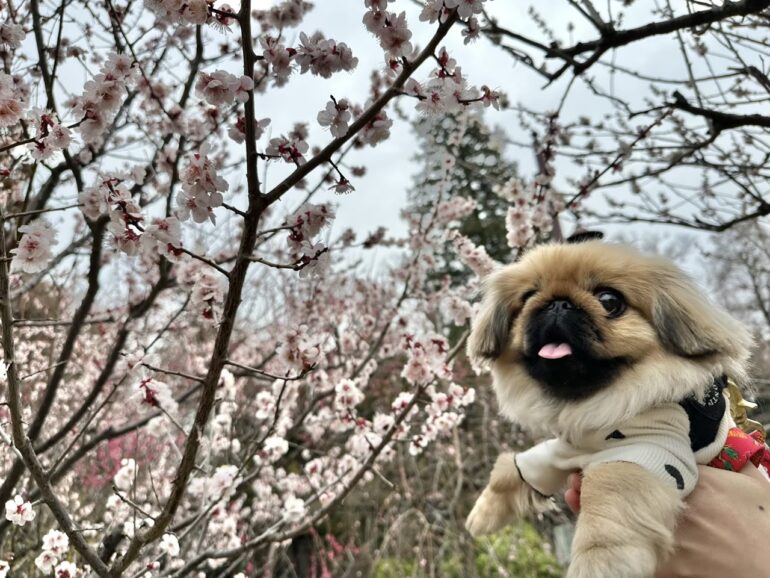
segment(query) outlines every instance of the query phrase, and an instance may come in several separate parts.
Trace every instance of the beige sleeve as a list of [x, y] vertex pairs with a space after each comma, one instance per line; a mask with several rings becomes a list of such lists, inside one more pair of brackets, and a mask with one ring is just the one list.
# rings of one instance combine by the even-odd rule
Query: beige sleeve
[[[564, 463], [569, 463], [579, 455], [575, 449], [558, 439], [554, 438], [537, 444], [526, 451], [516, 454], [514, 459], [520, 476], [528, 485], [544, 496], [551, 496], [560, 491], [566, 484], [567, 478], [572, 468], [564, 468]], [[578, 469], [580, 465], [576, 465], [574, 469]]]
[[699, 465], [699, 480], [694, 490], [686, 499], [687, 509], [682, 513], [676, 532], [676, 549], [674, 555], [656, 574], [656, 578], [680, 578], [696, 576], [700, 578], [722, 578], [736, 576], [749, 578], [770, 576], [770, 550], [767, 546], [770, 533], [770, 484], [755, 467], [750, 464], [741, 472], [737, 473]]

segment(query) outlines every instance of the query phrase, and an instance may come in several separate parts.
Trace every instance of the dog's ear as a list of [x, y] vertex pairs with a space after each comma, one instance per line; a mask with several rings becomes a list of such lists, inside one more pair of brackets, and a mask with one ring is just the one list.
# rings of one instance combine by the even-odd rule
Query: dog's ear
[[652, 321], [661, 342], [670, 351], [685, 357], [695, 357], [713, 354], [726, 354], [732, 356], [742, 356], [750, 347], [752, 339], [745, 327], [727, 313], [704, 297], [698, 289], [677, 271], [664, 271], [655, 276], [658, 282], [654, 290], [652, 313]]
[[513, 312], [510, 306], [491, 285], [487, 284], [478, 314], [472, 322], [472, 327], [467, 346], [467, 351], [470, 358], [475, 361], [490, 360], [498, 358], [503, 352], [510, 338], [510, 334], [513, 322]]

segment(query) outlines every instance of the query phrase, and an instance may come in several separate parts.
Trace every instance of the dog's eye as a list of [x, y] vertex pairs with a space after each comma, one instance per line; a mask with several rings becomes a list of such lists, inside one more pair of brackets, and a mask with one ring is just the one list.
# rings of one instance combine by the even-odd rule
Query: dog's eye
[[528, 291], [522, 296], [522, 305], [523, 305], [532, 297], [538, 292], [535, 289]]
[[619, 316], [626, 310], [626, 304], [621, 294], [615, 290], [609, 289], [602, 289], [597, 292], [596, 296], [600, 303], [607, 312], [610, 318], [614, 318]]

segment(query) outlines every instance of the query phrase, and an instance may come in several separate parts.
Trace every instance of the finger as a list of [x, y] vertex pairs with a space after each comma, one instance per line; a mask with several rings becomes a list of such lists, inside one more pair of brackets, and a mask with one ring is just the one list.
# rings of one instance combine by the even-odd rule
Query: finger
[[575, 472], [568, 475], [568, 487], [574, 490], [579, 494], [581, 490], [582, 482], [582, 474], [578, 472]]
[[580, 494], [574, 489], [570, 487], [566, 490], [564, 495], [565, 501], [567, 505], [573, 513], [578, 514], [580, 510]]

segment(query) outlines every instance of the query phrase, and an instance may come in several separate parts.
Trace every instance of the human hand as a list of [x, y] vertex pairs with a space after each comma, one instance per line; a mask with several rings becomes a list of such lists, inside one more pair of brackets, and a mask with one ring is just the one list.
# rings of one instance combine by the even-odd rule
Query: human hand
[[[700, 578], [723, 578], [727, 576], [767, 576], [770, 565], [770, 550], [766, 546], [767, 537], [770, 533], [770, 484], [753, 465], [749, 464], [739, 473], [727, 471], [707, 466], [699, 466], [699, 482], [686, 501], [687, 507], [680, 517], [675, 536], [676, 544], [675, 552], [657, 572], [656, 578], [682, 578], [696, 576]], [[579, 514], [582, 477], [578, 472], [569, 475], [565, 501], [572, 511]]]

